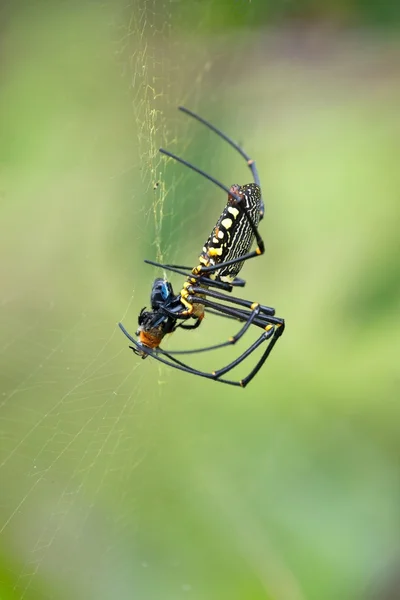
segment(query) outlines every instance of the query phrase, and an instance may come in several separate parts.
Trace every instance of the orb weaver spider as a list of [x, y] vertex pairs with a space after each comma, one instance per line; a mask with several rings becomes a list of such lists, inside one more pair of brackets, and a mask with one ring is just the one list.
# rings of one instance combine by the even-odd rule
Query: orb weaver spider
[[[151, 310], [141, 309], [138, 319], [139, 327], [136, 333], [139, 337], [139, 341], [132, 337], [120, 322], [119, 327], [133, 344], [130, 348], [142, 358], [150, 356], [162, 363], [179, 370], [226, 384], [244, 387], [254, 378], [268, 358], [277, 341], [284, 331], [285, 321], [275, 316], [275, 310], [271, 307], [229, 295], [235, 287], [245, 287], [245, 281], [237, 277], [244, 262], [264, 254], [264, 243], [258, 230], [258, 224], [265, 217], [259, 177], [255, 163], [232, 139], [206, 120], [184, 107], [178, 107], [181, 111], [192, 117], [211, 130], [233, 147], [246, 161], [251, 171], [254, 182], [242, 186], [235, 184], [228, 188], [213, 177], [187, 161], [160, 147], [160, 152], [196, 172], [227, 193], [228, 201], [200, 254], [198, 266], [193, 268], [179, 265], [162, 264], [146, 259], [145, 263], [185, 276], [186, 280], [179, 294], [174, 293], [171, 283], [161, 277], [154, 280], [151, 293]], [[168, 352], [159, 347], [166, 334], [174, 332], [177, 328], [194, 329], [199, 326], [205, 315], [205, 309], [210, 313], [236, 320], [244, 323], [237, 333], [224, 342], [203, 348]], [[251, 325], [262, 329], [260, 336], [237, 358], [224, 367], [212, 372], [198, 370], [177, 359], [175, 355], [187, 355], [215, 350], [234, 344], [245, 335]], [[268, 345], [256, 364], [247, 376], [237, 381], [222, 377], [239, 365], [266, 341]], [[258, 248], [250, 250], [255, 239]], [[195, 324], [187, 324], [188, 319], [195, 319]]]

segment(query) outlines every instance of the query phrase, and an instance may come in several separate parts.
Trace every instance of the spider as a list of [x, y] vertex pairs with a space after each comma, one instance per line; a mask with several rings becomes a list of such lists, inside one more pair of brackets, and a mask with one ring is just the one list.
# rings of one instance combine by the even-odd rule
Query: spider
[[[265, 215], [259, 178], [255, 163], [234, 141], [213, 125], [187, 108], [179, 107], [181, 111], [194, 118], [227, 142], [245, 159], [251, 171], [254, 182], [242, 186], [235, 184], [228, 188], [210, 175], [183, 159], [160, 147], [160, 152], [196, 172], [229, 194], [227, 203], [200, 254], [198, 266], [192, 268], [188, 266], [165, 264], [144, 260], [148, 264], [185, 276], [186, 280], [179, 294], [174, 293], [171, 283], [161, 277], [154, 280], [151, 293], [151, 310], [141, 309], [138, 319], [138, 341], [130, 335], [120, 322], [119, 327], [133, 344], [130, 348], [143, 359], [149, 356], [175, 369], [230, 385], [245, 387], [256, 375], [267, 359], [285, 327], [284, 320], [275, 316], [275, 309], [261, 304], [229, 295], [235, 287], [245, 287], [245, 281], [237, 277], [244, 262], [264, 254], [264, 243], [258, 230], [258, 225]], [[177, 328], [194, 329], [199, 326], [205, 315], [205, 309], [211, 313], [244, 323], [237, 333], [224, 342], [199, 349], [167, 352], [159, 347], [165, 335], [174, 332]], [[252, 325], [262, 330], [260, 336], [237, 358], [224, 367], [212, 372], [201, 371], [177, 359], [175, 355], [187, 355], [214, 350], [235, 344], [241, 339]], [[256, 364], [247, 376], [238, 381], [228, 379], [223, 376], [236, 367], [265, 342], [267, 346]], [[255, 239], [257, 246], [256, 250], [250, 250]], [[194, 324], [186, 323], [193, 318]]]

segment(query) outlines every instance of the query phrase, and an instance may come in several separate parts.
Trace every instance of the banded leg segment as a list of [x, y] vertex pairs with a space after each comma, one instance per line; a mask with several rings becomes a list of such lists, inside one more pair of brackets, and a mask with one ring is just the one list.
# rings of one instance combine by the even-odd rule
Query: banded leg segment
[[[233, 140], [223, 132], [208, 121], [198, 115], [192, 111], [182, 106], [179, 106], [178, 109], [188, 115], [195, 119], [202, 124], [215, 133], [235, 149], [245, 160], [252, 173], [253, 178], [255, 183], [261, 187], [260, 180], [256, 166], [255, 161]], [[261, 201], [260, 216], [261, 221], [265, 212], [265, 207], [263, 201]]]

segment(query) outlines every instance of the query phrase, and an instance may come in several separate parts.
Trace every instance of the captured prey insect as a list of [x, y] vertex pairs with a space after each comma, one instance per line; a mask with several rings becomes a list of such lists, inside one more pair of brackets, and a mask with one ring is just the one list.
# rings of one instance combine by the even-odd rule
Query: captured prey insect
[[[227, 187], [211, 176], [192, 164], [168, 151], [161, 148], [160, 152], [196, 172], [229, 194], [227, 203], [201, 252], [198, 265], [193, 268], [179, 265], [161, 264], [145, 259], [146, 263], [185, 276], [186, 280], [179, 294], [175, 294], [171, 284], [161, 277], [154, 280], [151, 293], [151, 310], [142, 309], [138, 319], [139, 327], [136, 333], [140, 340], [132, 337], [120, 322], [119, 327], [133, 344], [130, 348], [142, 358], [150, 356], [162, 363], [179, 370], [227, 384], [244, 387], [254, 378], [267, 359], [285, 327], [284, 320], [275, 316], [275, 309], [261, 304], [229, 295], [235, 287], [245, 287], [245, 281], [237, 277], [245, 261], [264, 254], [264, 243], [258, 230], [259, 222], [264, 218], [264, 207], [259, 178], [255, 163], [235, 142], [209, 122], [186, 108], [178, 107], [181, 111], [192, 117], [210, 129], [234, 148], [246, 161], [255, 182], [241, 186], [237, 184]], [[167, 352], [159, 347], [165, 335], [174, 332], [177, 328], [194, 329], [200, 325], [206, 312], [240, 321], [244, 323], [238, 332], [226, 341], [200, 349]], [[186, 355], [210, 351], [232, 345], [242, 338], [252, 325], [262, 330], [260, 336], [237, 358], [224, 367], [212, 372], [201, 371], [177, 359], [175, 355]], [[225, 375], [240, 364], [265, 342], [267, 345], [257, 363], [246, 377], [238, 381], [227, 379]], [[251, 249], [254, 240], [257, 245], [255, 250]], [[190, 318], [194, 323], [187, 323]]]

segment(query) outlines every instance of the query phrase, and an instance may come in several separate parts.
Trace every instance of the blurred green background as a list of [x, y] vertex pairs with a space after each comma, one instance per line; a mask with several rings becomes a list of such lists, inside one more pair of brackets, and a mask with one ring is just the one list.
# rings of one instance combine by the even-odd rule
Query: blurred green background
[[[399, 407], [400, 300], [399, 193], [400, 76], [399, 5], [392, 2], [306, 2], [137, 0], [129, 3], [71, 2], [4, 3], [0, 9], [2, 71], [0, 189], [1, 211], [0, 582], [0, 599], [68, 599], [323, 600], [379, 598], [399, 556], [400, 456]], [[248, 182], [247, 167], [231, 149], [175, 109], [179, 103], [192, 108], [231, 134], [257, 160], [268, 210], [261, 228], [267, 255], [246, 265], [241, 274], [248, 281], [243, 296], [275, 307], [288, 325], [271, 358], [248, 389], [234, 389], [171, 370], [133, 356], [116, 324], [120, 320], [134, 334], [138, 312], [148, 302], [152, 280], [162, 273], [142, 263], [144, 258], [193, 264], [225, 202], [224, 194], [196, 175], [158, 156], [160, 144], [188, 158], [227, 184]], [[194, 348], [218, 342], [234, 332], [232, 325], [211, 315], [197, 332], [176, 332], [164, 347]], [[226, 364], [231, 352], [193, 358], [193, 365], [209, 369]], [[182, 279], [172, 278], [176, 290]]]

